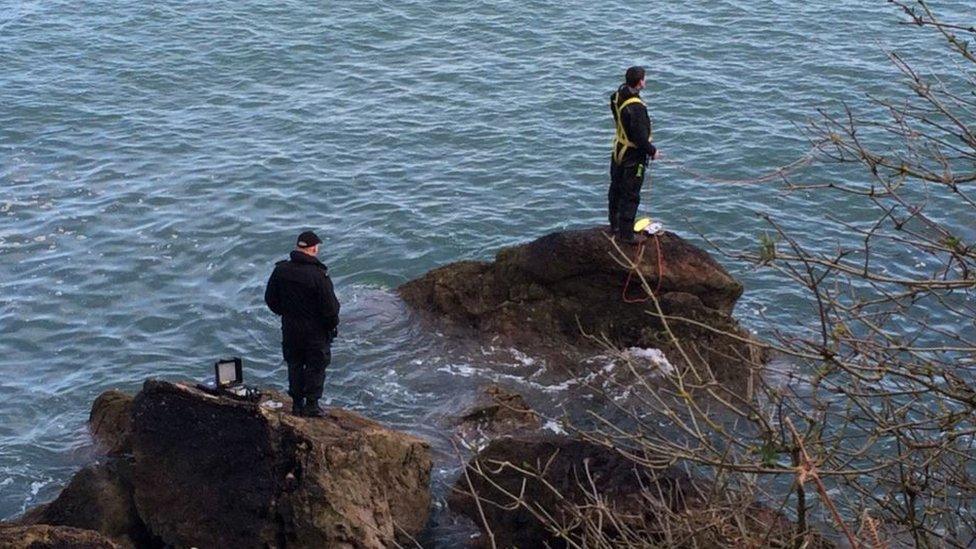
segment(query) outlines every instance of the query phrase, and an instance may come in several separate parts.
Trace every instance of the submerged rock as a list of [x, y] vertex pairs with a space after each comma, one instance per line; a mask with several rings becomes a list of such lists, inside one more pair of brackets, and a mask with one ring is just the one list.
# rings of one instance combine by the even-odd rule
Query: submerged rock
[[523, 431], [535, 430], [541, 427], [540, 417], [527, 405], [522, 395], [507, 390], [496, 384], [490, 384], [481, 388], [475, 403], [462, 413], [458, 421], [458, 427], [462, 437], [466, 439], [486, 437], [491, 438]]
[[0, 525], [0, 548], [9, 549], [118, 549], [118, 545], [95, 531], [63, 526], [37, 525], [24, 526], [20, 525]]
[[420, 531], [428, 518], [430, 499], [428, 486], [431, 466], [428, 443], [392, 430], [347, 411], [332, 408], [324, 418], [307, 419], [247, 402], [215, 397], [186, 385], [150, 380], [136, 397], [133, 410], [133, 480], [137, 510], [151, 531], [165, 543], [179, 547], [386, 547]]
[[[661, 320], [651, 301], [626, 302], [643, 297], [638, 277], [633, 276], [625, 301], [624, 290], [630, 269], [613, 258], [619, 255], [604, 229], [594, 228], [553, 233], [534, 241], [498, 251], [494, 262], [462, 261], [438, 268], [398, 288], [400, 295], [411, 306], [484, 333], [501, 336], [523, 347], [544, 345], [557, 350], [568, 343], [578, 346], [595, 346], [584, 334], [604, 336], [612, 343], [624, 347], [659, 347], [668, 351], [672, 346]], [[737, 337], [748, 338], [731, 315], [735, 304], [744, 287], [708, 254], [669, 231], [647, 240], [641, 255], [638, 247], [625, 245], [621, 250], [637, 262], [639, 269], [657, 295], [664, 315], [686, 318], [714, 329], [687, 322], [669, 319], [670, 328], [680, 342], [696, 347], [718, 369], [757, 358], [755, 347], [742, 342]], [[734, 337], [715, 334], [714, 330], [726, 331]]]

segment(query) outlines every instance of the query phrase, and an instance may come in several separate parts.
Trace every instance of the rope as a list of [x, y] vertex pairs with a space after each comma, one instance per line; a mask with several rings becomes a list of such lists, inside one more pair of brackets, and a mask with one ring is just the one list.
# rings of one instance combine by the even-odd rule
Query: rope
[[[646, 244], [646, 240], [639, 244], [637, 254], [632, 267], [627, 276], [622, 292], [622, 300], [626, 303], [643, 303], [650, 299], [651, 295], [641, 298], [627, 298], [629, 286], [642, 260]], [[654, 238], [657, 252], [658, 268], [658, 273], [656, 287], [652, 295], [659, 295], [664, 273], [664, 260], [660, 242], [659, 234], [655, 233]]]
[[796, 160], [767, 173], [756, 178], [744, 179], [726, 179], [710, 176], [694, 170], [690, 168], [684, 163], [677, 160], [663, 159], [654, 161], [660, 163], [673, 164], [677, 170], [683, 172], [703, 181], [721, 184], [758, 184], [765, 183], [782, 178], [797, 170], [810, 164], [815, 158], [815, 154], [816, 148], [812, 148], [806, 154]]
[[[760, 184], [782, 178], [810, 164], [815, 158], [818, 147], [814, 146], [806, 154], [791, 162], [756, 178], [744, 179], [727, 179], [710, 176], [692, 169], [682, 162], [675, 160], [666, 159], [656, 160], [655, 163], [661, 163], [672, 164], [678, 170], [698, 179], [708, 182], [722, 184]], [[640, 298], [629, 298], [627, 294], [631, 282], [643, 257], [646, 241], [639, 243], [636, 258], [630, 271], [629, 271], [622, 290], [622, 300], [626, 303], [642, 303], [648, 301], [651, 296]], [[665, 270], [664, 261], [658, 233], [654, 235], [658, 259], [658, 275], [656, 287], [652, 295], [658, 295], [660, 290]]]

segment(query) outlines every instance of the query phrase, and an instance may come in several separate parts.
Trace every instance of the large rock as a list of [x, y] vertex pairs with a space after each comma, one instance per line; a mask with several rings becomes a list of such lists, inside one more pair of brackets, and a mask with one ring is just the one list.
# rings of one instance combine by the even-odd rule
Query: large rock
[[55, 526], [66, 526], [95, 531], [111, 539], [121, 547], [145, 547], [151, 545], [151, 538], [144, 525], [138, 516], [133, 499], [130, 466], [125, 460], [112, 460], [106, 463], [87, 466], [77, 473], [54, 501], [32, 510], [21, 519], [21, 524], [41, 524]]
[[[682, 547], [725, 546], [795, 546], [796, 527], [783, 514], [743, 497], [727, 492], [729, 499], [715, 498], [717, 487], [702, 479], [694, 478], [677, 466], [651, 469], [604, 446], [564, 436], [550, 435], [526, 435], [495, 440], [469, 462], [448, 499], [451, 508], [469, 517], [484, 530], [490, 530], [498, 547], [567, 547], [567, 541], [553, 534], [553, 526], [578, 546], [603, 546], [598, 540], [621, 546], [673, 545]], [[821, 548], [832, 547], [830, 542], [814, 533], [804, 537], [805, 546]], [[478, 494], [480, 507], [470, 494]]]
[[117, 545], [97, 532], [64, 526], [34, 525], [27, 526], [13, 525], [0, 525], [0, 548], [7, 549], [118, 549]]
[[103, 450], [110, 455], [126, 454], [131, 452], [131, 415], [133, 396], [117, 390], [108, 390], [99, 395], [94, 402], [90, 413], [89, 426], [96, 444]]
[[[519, 496], [532, 508], [550, 515], [553, 523], [566, 526], [572, 537], [580, 541], [585, 532], [572, 530], [579, 513], [585, 513], [593, 501], [588, 494], [595, 486], [608, 507], [615, 510], [617, 517], [629, 517], [632, 522], [654, 523], [654, 512], [639, 489], [642, 485], [651, 488], [663, 505], [675, 510], [684, 509], [695, 493], [691, 477], [674, 468], [654, 471], [638, 467], [631, 461], [602, 446], [562, 436], [550, 435], [529, 435], [495, 440], [470, 461], [467, 474], [462, 474], [448, 500], [451, 508], [469, 517], [482, 528], [487, 523], [499, 547], [564, 547], [565, 542], [554, 536], [537, 515], [522, 506], [512, 509], [513, 495]], [[482, 499], [480, 511], [471, 495], [472, 491]]]
[[[613, 258], [619, 254], [602, 228], [557, 232], [523, 245], [502, 249], [493, 262], [464, 261], [441, 267], [397, 289], [407, 304], [484, 333], [502, 336], [521, 346], [548, 345], [557, 349], [565, 344], [592, 345], [583, 334], [604, 335], [617, 346], [662, 347], [677, 365], [676, 357], [660, 318], [647, 313], [655, 311], [652, 302], [627, 303], [641, 296], [638, 277], [632, 277], [626, 302], [623, 293], [630, 269]], [[754, 346], [742, 343], [737, 337], [748, 338], [731, 316], [734, 305], [744, 287], [708, 254], [669, 231], [646, 241], [642, 255], [637, 247], [624, 245], [622, 251], [638, 261], [639, 270], [657, 293], [664, 315], [683, 317], [738, 337], [723, 336], [693, 323], [670, 320], [671, 330], [682, 343], [696, 347], [714, 366], [758, 360]]]
[[427, 443], [346, 411], [332, 409], [325, 418], [305, 419], [249, 402], [212, 396], [187, 385], [150, 380], [136, 397], [133, 410], [133, 478], [136, 506], [147, 527], [165, 543], [178, 547], [385, 547], [393, 545], [401, 534], [415, 535], [424, 527], [430, 510], [429, 480], [431, 460]]

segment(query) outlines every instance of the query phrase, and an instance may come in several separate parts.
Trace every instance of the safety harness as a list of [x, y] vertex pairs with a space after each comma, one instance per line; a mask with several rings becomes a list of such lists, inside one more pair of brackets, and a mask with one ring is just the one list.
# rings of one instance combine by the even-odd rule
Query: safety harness
[[636, 146], [629, 138], [623, 126], [621, 116], [623, 109], [632, 104], [637, 103], [647, 106], [638, 95], [625, 100], [622, 104], [617, 105], [618, 97], [618, 92], [613, 95], [613, 103], [615, 105], [615, 113], [616, 131], [614, 136], [612, 153], [614, 162], [618, 164], [622, 163], [623, 157], [628, 148], [636, 148]]

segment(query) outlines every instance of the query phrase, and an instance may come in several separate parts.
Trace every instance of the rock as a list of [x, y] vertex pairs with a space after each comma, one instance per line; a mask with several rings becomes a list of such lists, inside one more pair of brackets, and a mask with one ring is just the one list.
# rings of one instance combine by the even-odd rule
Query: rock
[[[462, 261], [439, 268], [398, 288], [399, 295], [411, 306], [489, 335], [499, 335], [527, 349], [542, 343], [558, 351], [568, 343], [578, 347], [596, 345], [583, 334], [604, 335], [620, 347], [662, 347], [676, 365], [677, 359], [659, 316], [647, 314], [654, 311], [653, 302], [627, 303], [622, 297], [629, 270], [614, 259], [615, 249], [601, 227], [549, 234], [530, 243], [500, 250], [493, 262]], [[734, 305], [744, 288], [707, 253], [668, 231], [658, 237], [647, 240], [638, 266], [653, 290], [660, 286], [657, 293], [663, 314], [682, 317], [748, 339], [732, 316]], [[758, 357], [756, 347], [688, 322], [669, 320], [671, 330], [681, 343], [697, 347], [717, 370], [737, 371], [734, 366]], [[631, 282], [628, 298], [641, 297], [639, 279]], [[638, 256], [636, 247], [624, 246], [625, 253]], [[659, 241], [662, 261], [658, 262], [657, 245]]]
[[541, 425], [539, 417], [527, 404], [521, 394], [508, 391], [496, 384], [491, 384], [481, 388], [476, 403], [463, 412], [459, 420], [459, 427], [463, 437], [468, 438], [483, 436], [492, 438], [521, 431], [537, 430]]
[[95, 531], [111, 539], [120, 547], [145, 547], [151, 543], [150, 535], [137, 514], [133, 499], [133, 490], [129, 463], [123, 460], [113, 460], [106, 463], [87, 466], [77, 473], [54, 501], [34, 509], [21, 519], [21, 524], [42, 524], [54, 526], [66, 526]]
[[117, 390], [108, 390], [99, 395], [94, 402], [90, 413], [89, 424], [93, 437], [98, 445], [110, 455], [126, 454], [131, 452], [131, 415], [133, 396], [129, 395]]
[[[666, 530], [683, 540], [682, 547], [723, 546], [793, 546], [795, 527], [783, 514], [743, 497], [732, 497], [714, 504], [708, 500], [717, 490], [709, 481], [695, 478], [675, 466], [659, 469], [646, 468], [604, 446], [564, 436], [536, 434], [495, 440], [469, 462], [466, 475], [462, 474], [448, 499], [450, 508], [467, 516], [484, 530], [486, 521], [498, 547], [567, 547], [566, 541], [553, 535], [540, 518], [545, 513], [579, 546], [603, 546], [594, 537], [623, 546], [669, 544], [675, 539], [665, 537]], [[805, 538], [810, 548], [834, 547], [825, 537], [810, 532]], [[742, 500], [740, 513], [732, 513], [728, 508]], [[481, 497], [480, 511], [471, 495], [472, 491]], [[520, 497], [524, 503], [513, 510], [514, 496]]]
[[[428, 444], [412, 436], [399, 433], [347, 411], [332, 408], [324, 418], [308, 419], [243, 401], [209, 395], [187, 385], [149, 380], [135, 399], [133, 411], [133, 478], [136, 507], [148, 527], [163, 543], [179, 547], [386, 547], [419, 532], [426, 523], [430, 505], [429, 481], [431, 462]], [[284, 395], [275, 394], [277, 401], [286, 402]]]
[[[673, 509], [682, 509], [695, 492], [691, 477], [673, 467], [651, 473], [605, 447], [563, 436], [549, 435], [532, 435], [494, 440], [469, 462], [467, 478], [463, 473], [448, 500], [452, 509], [465, 515], [484, 528], [480, 513], [470, 493], [472, 488], [483, 499], [481, 509], [499, 547], [564, 547], [565, 543], [550, 534], [542, 522], [522, 506], [512, 511], [509, 507], [513, 500], [501, 490], [520, 495], [537, 508], [547, 510], [559, 523], [572, 524], [573, 511], [585, 512], [586, 505], [592, 502], [587, 495], [591, 485], [596, 486], [607, 505], [617, 511], [618, 515], [653, 522], [653, 512], [639, 489], [643, 485], [660, 490], [658, 499]], [[525, 475], [519, 469], [543, 471], [542, 480]], [[477, 463], [481, 465], [482, 474], [476, 473]]]
[[14, 525], [0, 525], [0, 547], [7, 549], [117, 549], [119, 546], [97, 532], [82, 529], [63, 526], [35, 525], [26, 526]]

